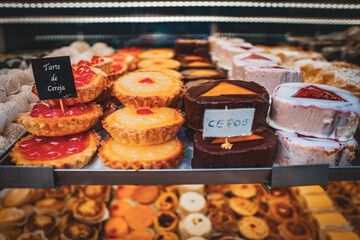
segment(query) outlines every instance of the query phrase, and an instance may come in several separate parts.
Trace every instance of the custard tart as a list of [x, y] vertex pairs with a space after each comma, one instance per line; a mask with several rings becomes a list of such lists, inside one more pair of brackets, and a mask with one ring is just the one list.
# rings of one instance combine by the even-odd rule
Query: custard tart
[[116, 81], [113, 87], [113, 93], [120, 101], [120, 102], [126, 106], [138, 108], [145, 107], [159, 107], [176, 106], [183, 95], [184, 91], [184, 86], [182, 81], [175, 77], [160, 71], [136, 71], [124, 75]]
[[83, 198], [89, 198], [96, 199], [107, 202], [109, 199], [110, 198], [111, 186], [107, 185], [82, 185], [84, 186], [80, 186], [80, 189], [79, 196]]
[[139, 61], [137, 65], [139, 69], [147, 69], [151, 68], [156, 69], [172, 69], [177, 70], [181, 67], [181, 63], [179, 61], [171, 59], [145, 59], [140, 61]]
[[41, 230], [46, 234], [44, 235], [49, 236], [56, 228], [56, 218], [50, 215], [42, 214], [34, 214], [29, 217], [27, 222], [24, 227], [24, 231], [27, 232], [34, 232], [37, 230]]
[[82, 103], [78, 103], [73, 106], [68, 107], [64, 106], [64, 113], [59, 106], [49, 106], [45, 104], [36, 104], [30, 112], [25, 113], [18, 117], [16, 121], [24, 126], [27, 131], [35, 135], [50, 137], [70, 135], [86, 131], [93, 127], [103, 114], [102, 110], [96, 103], [92, 102], [86, 104]]
[[148, 146], [130, 145], [125, 145], [117, 142], [112, 137], [108, 136], [108, 138], [99, 150], [99, 155], [101, 159], [107, 167], [118, 169], [133, 169], [137, 170], [142, 168], [145, 169], [151, 169], [172, 168], [177, 166], [184, 156], [185, 148], [182, 142], [178, 139], [174, 139], [160, 144]]
[[21, 141], [17, 142], [10, 155], [14, 164], [22, 166], [51, 166], [55, 168], [82, 168], [89, 162], [100, 144], [100, 137], [95, 131], [90, 131], [72, 135], [59, 137], [43, 137], [32, 135], [27, 136], [21, 139]]
[[158, 213], [154, 219], [154, 228], [156, 232], [169, 231], [176, 232], [178, 224], [178, 220], [179, 221], [177, 216], [174, 212], [170, 211], [162, 211]]
[[103, 126], [118, 143], [133, 145], [153, 145], [162, 143], [170, 140], [174, 138], [185, 121], [184, 115], [182, 114], [180, 110], [165, 107], [159, 108], [140, 108], [138, 109], [126, 107], [118, 110], [106, 117], [103, 121]]
[[143, 51], [142, 53], [138, 54], [138, 57], [142, 59], [154, 59], [158, 58], [169, 59], [174, 58], [175, 54], [175, 52], [173, 49], [163, 48], [154, 48], [156, 49], [151, 49]]
[[105, 203], [99, 200], [95, 199], [84, 198], [84, 199], [79, 200], [74, 206], [72, 210], [73, 210], [73, 215], [77, 220], [86, 222], [90, 223], [94, 223], [98, 221], [103, 218], [106, 210], [106, 206]]
[[98, 232], [96, 228], [92, 225], [79, 222], [76, 221], [64, 227], [61, 231], [61, 239], [64, 240], [75, 240], [79, 239], [90, 240], [94, 240], [98, 239]]
[[165, 69], [154, 68], [151, 68], [147, 69], [138, 69], [137, 72], [161, 72], [171, 76], [172, 77], [174, 77], [180, 80], [184, 79], [183, 78], [183, 75], [179, 72], [175, 70], [171, 69], [167, 69], [163, 68]]

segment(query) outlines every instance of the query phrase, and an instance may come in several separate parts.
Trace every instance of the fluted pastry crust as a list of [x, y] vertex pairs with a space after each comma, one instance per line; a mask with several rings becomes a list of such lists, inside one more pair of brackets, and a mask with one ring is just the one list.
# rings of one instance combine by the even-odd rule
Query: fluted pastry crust
[[43, 161], [39, 160], [29, 160], [20, 152], [19, 147], [21, 142], [32, 138], [34, 136], [32, 135], [27, 136], [21, 139], [21, 141], [17, 142], [10, 154], [13, 163], [20, 166], [50, 166], [56, 168], [81, 168], [85, 166], [92, 158], [97, 149], [100, 144], [100, 137], [97, 133], [93, 131], [89, 131], [88, 134], [89, 140], [87, 148], [83, 151], [79, 153], [73, 155], [58, 159], [54, 160]]
[[137, 170], [142, 168], [145, 169], [151, 169], [172, 168], [178, 165], [181, 160], [184, 158], [185, 148], [183, 144], [180, 140], [176, 139], [171, 140], [167, 142], [161, 144], [149, 146], [140, 146], [124, 145], [116, 142], [110, 135], [106, 141], [99, 150], [99, 155], [106, 166], [111, 168], [120, 169], [133, 169]]
[[173, 49], [163, 48], [157, 48], [155, 49], [151, 49], [141, 52], [143, 53], [138, 54], [138, 57], [142, 59], [151, 59], [158, 58], [169, 59], [174, 58], [175, 54], [175, 53]]
[[105, 207], [105, 203], [100, 200], [94, 199], [85, 198], [80, 200], [74, 205], [73, 209], [73, 214], [75, 218], [81, 221], [92, 222], [94, 222], [100, 219], [104, 216], [106, 205]]
[[[125, 106], [137, 108], [146, 107], [159, 107], [176, 106], [181, 99], [184, 93], [184, 85], [181, 80], [167, 73], [159, 71], [136, 71], [124, 75], [117, 80], [113, 88], [113, 93]], [[155, 83], [151, 84], [144, 84], [140, 83], [141, 79], [149, 78]]]
[[35, 135], [48, 137], [63, 136], [70, 135], [86, 131], [93, 127], [101, 116], [104, 114], [101, 109], [95, 102], [90, 103], [91, 111], [87, 113], [82, 115], [70, 116], [51, 118], [40, 117], [38, 118], [34, 118], [30, 116], [30, 112], [25, 113], [19, 116], [16, 121], [21, 124], [25, 127], [27, 131]]
[[75, 221], [68, 225], [64, 227], [61, 231], [61, 239], [64, 240], [84, 239], [89, 240], [94, 240], [98, 239], [98, 233], [96, 228], [92, 225], [87, 224]]
[[178, 222], [178, 218], [176, 214], [174, 212], [170, 211], [160, 211], [156, 216], [154, 220], [154, 228], [156, 232], [169, 231], [175, 232], [177, 230]]
[[108, 79], [111, 81], [115, 81], [120, 77], [125, 74], [128, 70], [128, 65], [126, 64], [120, 64], [122, 65], [122, 69], [113, 73], [109, 73], [108, 75]]
[[92, 65], [92, 67], [99, 69], [104, 72], [104, 73], [109, 74], [112, 68], [114, 61], [113, 59], [109, 58], [103, 58], [105, 57], [101, 58], [104, 59], [104, 62], [99, 63], [95, 64]]
[[[117, 142], [122, 144], [139, 145], [153, 145], [162, 143], [170, 140], [174, 138], [185, 121], [183, 113], [179, 110], [168, 108], [164, 108], [150, 109], [153, 113], [150, 115], [145, 115], [137, 114], [137, 110], [132, 108], [123, 108], [107, 116], [103, 121], [103, 126]], [[127, 123], [128, 118], [134, 117], [140, 122], [136, 125], [131, 121]]]
[[179, 61], [171, 59], [146, 59], [139, 61], [137, 66], [138, 66], [139, 69], [146, 69], [150, 68], [161, 69], [172, 69], [177, 70], [181, 67], [181, 63]]

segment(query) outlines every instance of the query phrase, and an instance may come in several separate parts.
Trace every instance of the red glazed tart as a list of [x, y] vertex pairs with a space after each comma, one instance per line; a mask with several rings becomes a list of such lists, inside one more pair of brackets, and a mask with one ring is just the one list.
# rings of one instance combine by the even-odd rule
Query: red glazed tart
[[145, 50], [143, 48], [133, 47], [124, 47], [126, 48], [119, 49], [117, 53], [121, 53], [130, 54], [136, 56]]
[[18, 117], [17, 122], [23, 125], [27, 131], [35, 135], [51, 137], [68, 135], [83, 132], [88, 130], [94, 126], [103, 113], [100, 107], [93, 102], [88, 104], [78, 103], [73, 106], [68, 107], [64, 106], [64, 113], [59, 106], [50, 106], [43, 104], [36, 104], [30, 112], [25, 113]]
[[111, 70], [109, 74], [108, 73], [108, 77], [110, 81], [114, 81], [116, 80], [128, 70], [128, 68], [126, 64], [124, 63], [115, 62], [113, 65]]
[[17, 142], [10, 155], [14, 164], [22, 166], [51, 166], [55, 168], [81, 168], [87, 164], [91, 159], [98, 147], [100, 138], [98, 134], [92, 131], [72, 135], [59, 137], [43, 137], [32, 135], [27, 136], [21, 139], [21, 141]]
[[93, 56], [91, 60], [92, 61], [81, 60], [77, 65], [77, 66], [81, 66], [82, 65], [94, 67], [99, 69], [107, 74], [109, 74], [112, 68], [114, 61], [112, 58], [107, 57]]
[[114, 63], [118, 63], [125, 64], [127, 65], [129, 70], [135, 70], [136, 68], [136, 64], [139, 60], [139, 58], [134, 55], [127, 53], [115, 53], [117, 54], [112, 54], [105, 56], [114, 60]]

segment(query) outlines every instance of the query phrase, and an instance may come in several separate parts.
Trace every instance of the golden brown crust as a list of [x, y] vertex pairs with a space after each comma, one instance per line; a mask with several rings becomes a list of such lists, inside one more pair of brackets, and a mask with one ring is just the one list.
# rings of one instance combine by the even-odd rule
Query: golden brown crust
[[161, 193], [159, 197], [156, 200], [155, 204], [156, 208], [160, 211], [174, 211], [177, 209], [178, 203], [178, 198], [175, 193], [171, 192], [163, 192], [165, 193]]
[[210, 215], [210, 219], [215, 229], [216, 229], [221, 232], [236, 232], [237, 230], [237, 220], [235, 214], [229, 209], [224, 210], [218, 209], [218, 210], [211, 213]]
[[25, 232], [33, 232], [37, 230], [43, 230], [46, 236], [50, 235], [55, 229], [56, 227], [56, 221], [54, 217], [53, 216], [40, 214], [41, 215], [35, 214], [34, 214], [30, 216], [24, 228]]
[[[155, 145], [149, 146], [139, 146], [123, 145], [116, 142], [110, 135], [106, 141], [99, 150], [99, 156], [101, 157], [101, 161], [108, 167], [118, 169], [133, 169], [137, 170], [142, 169], [153, 169], [172, 168], [176, 167], [183, 158], [185, 153], [185, 148], [183, 144], [180, 140], [176, 139], [171, 140], [162, 144]], [[135, 156], [137, 151], [140, 155], [143, 152], [147, 152], [144, 159], [143, 157], [140, 158]], [[173, 145], [171, 151], [166, 152], [165, 150], [168, 143]], [[131, 148], [132, 155], [130, 157], [127, 153], [127, 148]], [[121, 148], [122, 155], [118, 153], [117, 148]], [[158, 154], [153, 154], [155, 147]], [[150, 158], [148, 154], [152, 155]]]
[[158, 69], [172, 69], [176, 70], [180, 69], [181, 65], [181, 64], [179, 61], [171, 59], [145, 59], [140, 61], [139, 61], [137, 66], [138, 66], [139, 69], [147, 69], [151, 68]]
[[41, 200], [40, 200], [35, 203], [35, 207], [37, 211], [44, 214], [48, 213], [52, 213], [57, 214], [61, 213], [64, 208], [66, 204], [65, 200], [56, 198], [45, 198]]
[[151, 68], [147, 69], [138, 69], [137, 72], [153, 72], [155, 71], [162, 72], [178, 79], [181, 80], [184, 78], [182, 74], [179, 72], [175, 70], [171, 69], [156, 69]]
[[122, 65], [122, 69], [119, 71], [113, 73], [109, 73], [108, 75], [108, 79], [111, 81], [116, 81], [118, 78], [127, 73], [128, 69], [128, 65], [124, 64], [120, 64]]
[[84, 239], [89, 240], [94, 240], [98, 239], [98, 234], [97, 230], [94, 226], [79, 222], [75, 221], [65, 227], [61, 230], [61, 239], [64, 240], [80, 240]]
[[82, 197], [96, 199], [107, 202], [109, 200], [110, 196], [111, 186], [107, 185], [83, 185], [85, 186], [81, 186], [79, 195]]
[[[179, 79], [170, 74], [159, 71], [134, 71], [126, 74], [118, 79], [115, 83], [113, 87], [113, 91], [114, 95], [118, 98], [123, 105], [136, 108], [147, 107], [153, 108], [156, 107], [164, 107], [171, 106], [176, 107], [178, 103], [181, 99], [184, 94], [184, 86], [183, 82]], [[132, 93], [123, 87], [125, 82], [136, 76], [141, 75], [145, 77], [152, 77], [156, 78], [158, 77], [167, 78], [169, 81], [168, 90], [159, 89], [159, 94], [154, 93], [145, 94], [141, 95], [137, 93], [135, 88], [132, 88]]]
[[301, 240], [308, 239], [312, 239], [312, 235], [310, 227], [306, 224], [305, 224], [301, 221], [294, 220], [290, 220], [285, 222], [280, 225], [279, 225], [278, 229], [281, 236], [286, 239]]
[[278, 202], [280, 201], [270, 204], [269, 210], [270, 216], [275, 222], [280, 223], [290, 220], [293, 220], [297, 218], [297, 211], [295, 207], [289, 202]]
[[138, 55], [139, 58], [142, 59], [149, 59], [158, 58], [162, 58], [167, 59], [165, 58], [171, 59], [169, 58], [174, 58], [175, 54], [174, 50], [173, 49], [163, 48], [155, 48], [157, 49], [152, 49], [146, 50], [139, 54]]
[[104, 62], [98, 63], [91, 66], [98, 69], [99, 69], [104, 72], [104, 73], [109, 74], [112, 68], [114, 61], [113, 59], [109, 58], [103, 58], [105, 57], [101, 58], [104, 59]]
[[104, 202], [101, 201], [96, 199], [89, 199], [85, 198], [78, 201], [73, 207], [73, 216], [77, 219], [81, 221], [93, 222], [98, 220], [102, 218], [104, 215], [106, 207]]
[[93, 131], [89, 131], [89, 142], [88, 146], [85, 150], [81, 152], [64, 158], [53, 160], [45, 161], [33, 160], [29, 160], [25, 158], [23, 154], [19, 150], [19, 146], [21, 142], [29, 139], [33, 137], [33, 135], [26, 136], [20, 140], [22, 141], [17, 142], [10, 154], [13, 163], [20, 166], [48, 166], [56, 168], [81, 168], [85, 166], [92, 158], [97, 149], [100, 144], [100, 137], [97, 133]]
[[[121, 116], [124, 111], [121, 109], [111, 114], [105, 118], [102, 122], [104, 127], [116, 141], [122, 144], [137, 145], [153, 145], [162, 143], [170, 140], [174, 138], [177, 134], [183, 124], [185, 120], [183, 113], [179, 110], [168, 108], [168, 110], [174, 113], [174, 117], [171, 122], [162, 124], [162, 126], [152, 127], [149, 124], [149, 128], [145, 129], [137, 129], [136, 127], [132, 127], [124, 125], [116, 121], [116, 116], [120, 115]], [[126, 115], [122, 116], [126, 118]]]
[[26, 215], [25, 211], [22, 210], [14, 207], [10, 207], [8, 208], [4, 208], [0, 210], [0, 227], [8, 226], [9, 225], [13, 224], [17, 224], [21, 222], [25, 219]]
[[25, 204], [28, 203], [33, 200], [33, 196], [35, 195], [35, 190], [33, 189], [23, 189], [19, 188], [17, 189], [11, 189], [5, 196], [2, 200], [2, 203], [3, 207], [17, 207]]
[[156, 234], [155, 239], [156, 240], [179, 240], [179, 238], [176, 233], [170, 232], [160, 232]]
[[241, 234], [247, 239], [263, 239], [267, 237], [270, 233], [270, 232], [269, 228], [264, 220], [258, 217], [250, 216], [246, 217], [243, 217], [238, 223], [238, 228]]
[[178, 222], [178, 218], [176, 214], [174, 212], [170, 211], [162, 211], [158, 213], [154, 219], [154, 228], [156, 232], [169, 231], [175, 232], [177, 229]]
[[92, 110], [88, 113], [82, 115], [53, 118], [48, 118], [42, 117], [38, 118], [34, 118], [30, 116], [30, 112], [25, 113], [19, 116], [16, 121], [25, 127], [27, 131], [35, 135], [48, 137], [63, 136], [70, 135], [83, 132], [88, 130], [96, 124], [98, 120], [103, 114], [101, 109], [96, 103], [92, 102], [90, 106]]

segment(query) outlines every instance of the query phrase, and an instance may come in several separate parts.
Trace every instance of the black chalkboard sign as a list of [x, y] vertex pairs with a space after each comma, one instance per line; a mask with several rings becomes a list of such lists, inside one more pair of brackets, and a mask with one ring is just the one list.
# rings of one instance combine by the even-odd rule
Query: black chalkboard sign
[[34, 75], [37, 91], [40, 99], [43, 100], [55, 99], [66, 98], [77, 98], [77, 94], [70, 60], [69, 56], [64, 56], [62, 57], [58, 57], [35, 59], [31, 60], [31, 63]]

